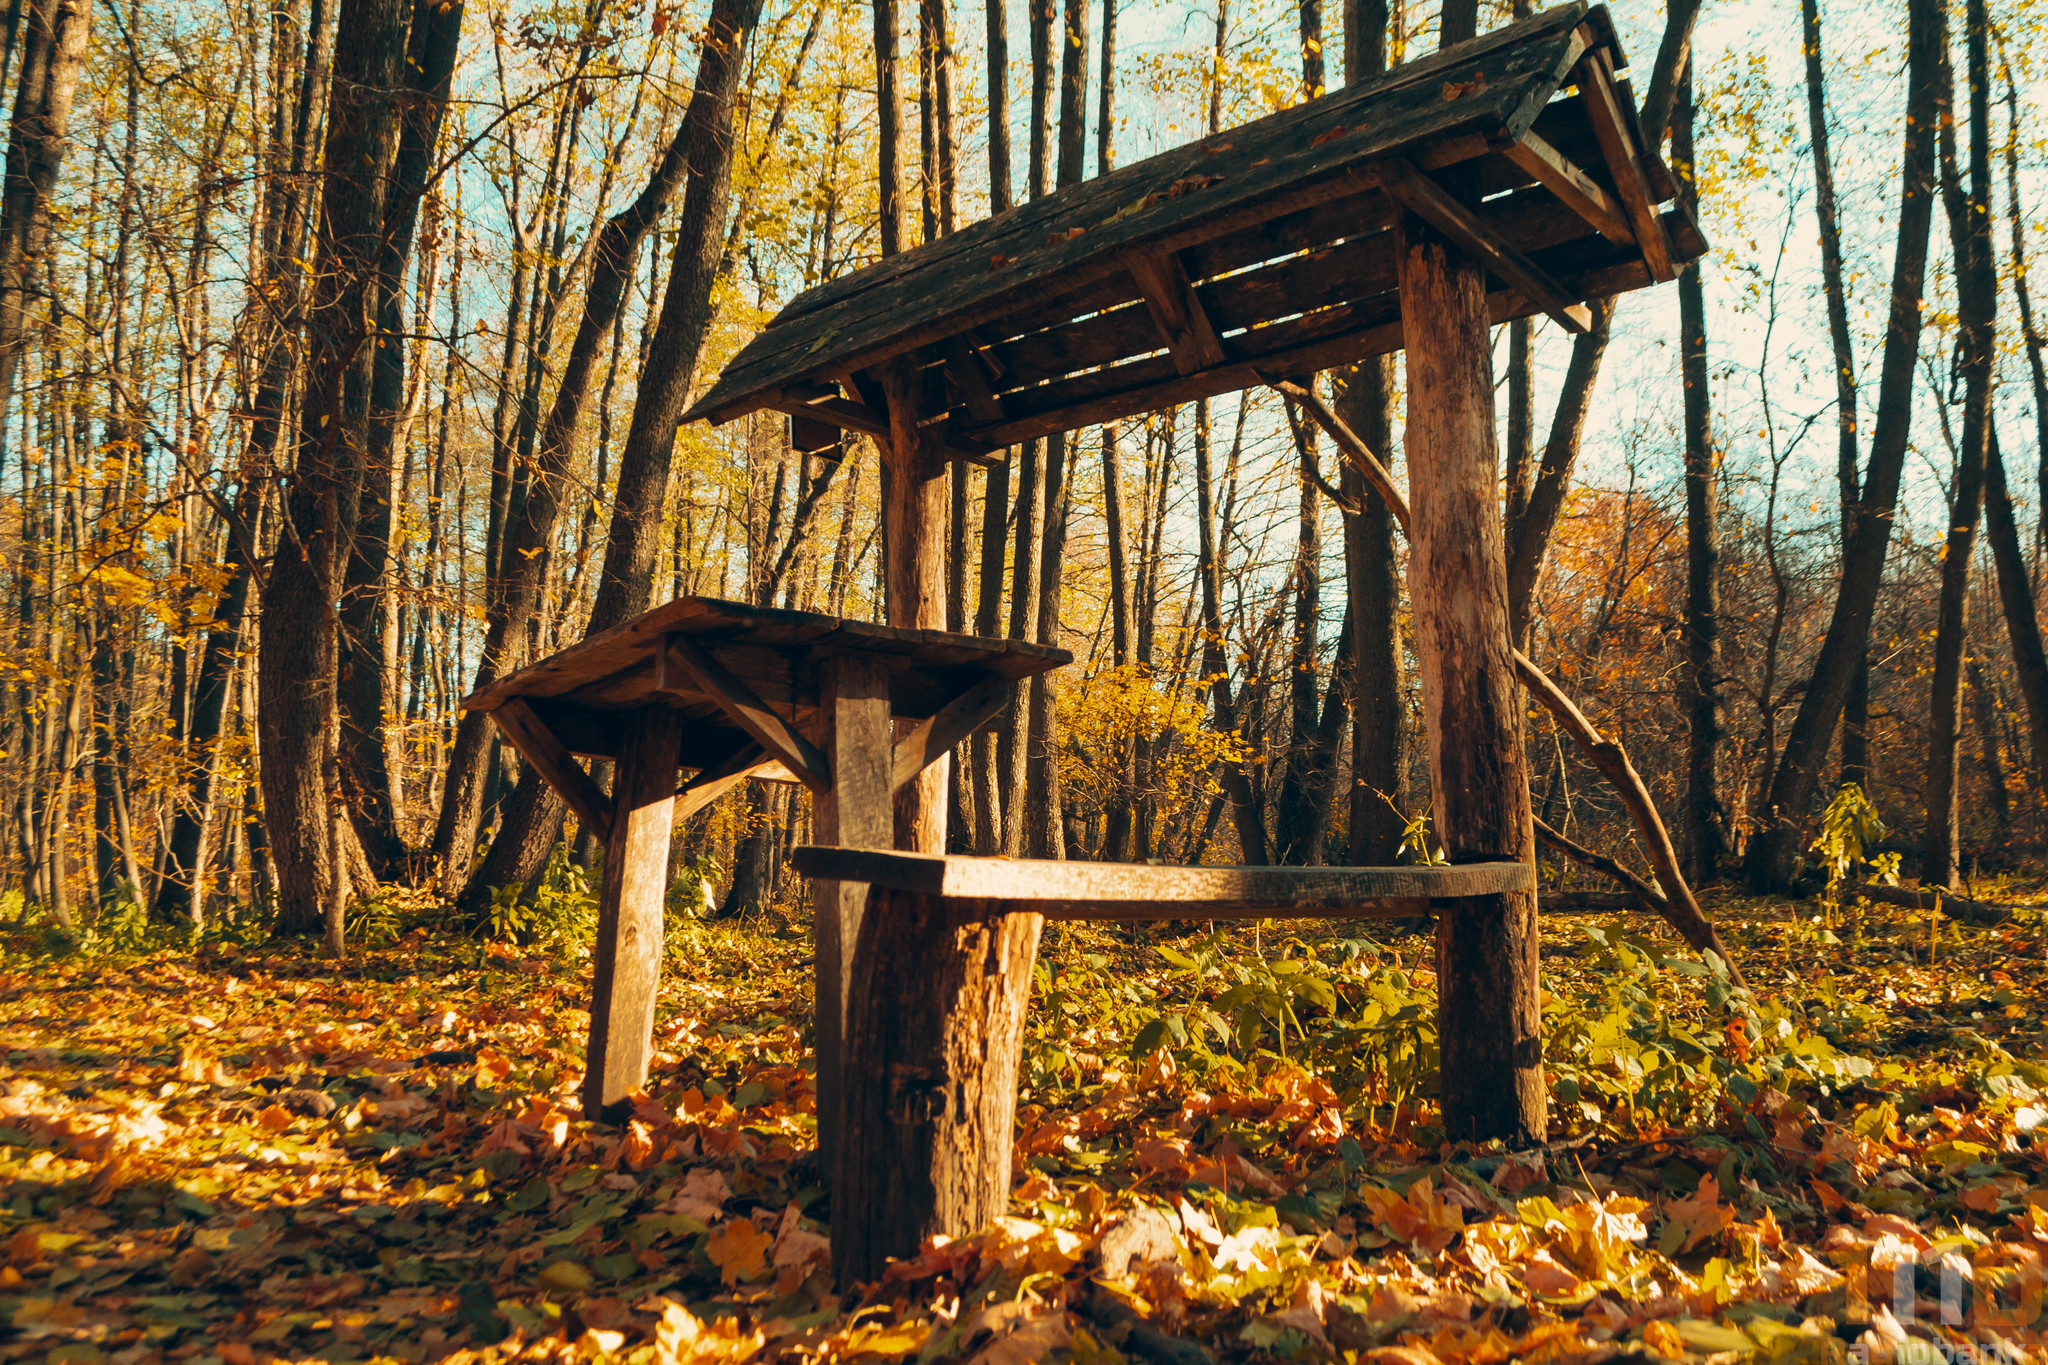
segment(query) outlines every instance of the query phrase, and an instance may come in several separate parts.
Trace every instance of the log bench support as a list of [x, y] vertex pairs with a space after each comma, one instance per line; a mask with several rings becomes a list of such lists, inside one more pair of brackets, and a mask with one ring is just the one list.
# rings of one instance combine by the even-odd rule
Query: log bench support
[[[1406, 454], [1411, 472], [1411, 588], [1436, 832], [1452, 861], [1502, 860], [1534, 864], [1535, 843], [1509, 622], [1484, 266], [1463, 244], [1418, 213], [1404, 211], [1397, 223], [1407, 385]], [[1542, 1142], [1546, 1131], [1538, 986], [1538, 927], [1533, 889], [1467, 899], [1446, 907], [1437, 924], [1442, 1114], [1448, 1138]]]
[[[835, 1272], [844, 1288], [878, 1278], [889, 1259], [909, 1257], [935, 1232], [963, 1236], [1004, 1211], [1007, 1204], [1018, 1072], [1036, 948], [1046, 920], [1394, 918], [1529, 895], [1534, 873], [1527, 862], [1493, 862], [1446, 867], [1348, 868], [1189, 868], [950, 856], [863, 847], [808, 846], [792, 850], [791, 866], [818, 881], [820, 904], [866, 892], [857, 945], [847, 966], [843, 1038], [830, 1091], [838, 1125], [826, 1158], [833, 1198], [832, 1241]], [[821, 1114], [828, 1072], [821, 1027]]]

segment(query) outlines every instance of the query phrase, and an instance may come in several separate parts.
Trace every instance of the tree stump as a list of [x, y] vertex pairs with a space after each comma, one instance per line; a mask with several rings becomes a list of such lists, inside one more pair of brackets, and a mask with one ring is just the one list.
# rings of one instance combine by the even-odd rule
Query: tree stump
[[1006, 1211], [1022, 1034], [1043, 917], [1033, 912], [997, 912], [989, 902], [926, 896], [877, 886], [870, 888], [859, 947], [851, 965], [849, 1009], [842, 1043], [843, 1105], [832, 1164], [831, 1242], [835, 1272], [842, 1288], [879, 1277], [889, 1259], [911, 1256], [932, 1233], [967, 1234]]

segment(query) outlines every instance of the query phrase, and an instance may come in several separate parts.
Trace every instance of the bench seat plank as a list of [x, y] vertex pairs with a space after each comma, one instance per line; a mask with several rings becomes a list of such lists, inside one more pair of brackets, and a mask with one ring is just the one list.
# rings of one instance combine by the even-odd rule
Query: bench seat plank
[[1221, 918], [1400, 917], [1424, 913], [1431, 898], [1464, 897], [1533, 889], [1533, 870], [1523, 862], [1491, 862], [1451, 866], [1343, 867], [1181, 867], [1144, 864], [1111, 864], [948, 855], [810, 845], [791, 850], [792, 868], [808, 877], [861, 882], [940, 898], [1001, 901], [1006, 909], [1038, 911], [1050, 919], [1124, 921]]

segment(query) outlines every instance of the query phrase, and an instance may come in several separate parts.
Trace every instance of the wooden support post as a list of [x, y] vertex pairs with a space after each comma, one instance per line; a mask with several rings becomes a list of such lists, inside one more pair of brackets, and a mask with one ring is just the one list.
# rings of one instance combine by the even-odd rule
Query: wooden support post
[[[1421, 218], [1404, 212], [1397, 227], [1408, 392], [1407, 449], [1412, 485], [1411, 583], [1437, 832], [1452, 861], [1534, 861], [1534, 837], [1508, 619], [1485, 282], [1481, 265]], [[1538, 989], [1538, 935], [1534, 892], [1508, 892], [1443, 902], [1438, 928], [1442, 1110], [1448, 1138], [1542, 1141], [1546, 1128]]]
[[612, 818], [601, 882], [586, 1076], [582, 1092], [585, 1115], [594, 1118], [614, 1112], [646, 1079], [663, 942], [663, 912], [682, 719], [676, 711], [656, 704], [630, 714], [615, 769]]
[[835, 1272], [842, 1288], [879, 1278], [888, 1259], [911, 1256], [932, 1233], [966, 1234], [1006, 1211], [1023, 1025], [1043, 917], [1033, 913], [998, 913], [990, 902], [935, 897], [877, 887], [870, 889], [867, 927], [852, 965], [844, 1119], [833, 1169], [831, 1236]]
[[[912, 1256], [926, 1235], [967, 1233], [1006, 1207], [1018, 1054], [1030, 969], [1043, 919], [1033, 914], [983, 915], [960, 903], [870, 888], [855, 937], [841, 919], [847, 976], [844, 1033], [839, 1046], [836, 1112], [840, 1115], [825, 1168], [832, 1174], [834, 1268], [842, 1286], [877, 1278], [887, 1258]], [[893, 627], [944, 628], [944, 457], [932, 429], [920, 425], [914, 376], [898, 361], [879, 376], [890, 414], [891, 439], [882, 444], [888, 623]], [[949, 759], [943, 755], [894, 793], [894, 843], [899, 850], [944, 853]], [[893, 748], [861, 741], [884, 793], [893, 785]], [[858, 798], [842, 786], [836, 800], [842, 821], [851, 817]], [[842, 826], [835, 837], [848, 846], [860, 837]], [[833, 759], [843, 761], [847, 740], [839, 741]]]
[[[836, 782], [817, 798], [813, 812], [817, 836], [847, 847], [888, 848], [892, 842], [891, 724], [886, 669], [878, 658], [846, 654], [829, 660], [824, 670], [822, 705], [828, 729], [822, 740]], [[816, 884], [814, 919], [814, 1011], [817, 1060], [817, 1108], [823, 1169], [830, 1173], [840, 1119], [842, 1048], [850, 963], [860, 934], [868, 889], [862, 882], [820, 881]]]
[[[889, 439], [878, 441], [885, 475], [883, 532], [886, 546], [886, 615], [889, 626], [937, 630], [946, 628], [943, 556], [947, 510], [944, 481], [946, 457], [938, 428], [920, 426], [918, 377], [900, 359], [884, 367], [880, 382], [888, 405]], [[896, 795], [896, 848], [937, 853], [945, 852], [945, 798], [950, 768], [950, 757], [933, 763]]]

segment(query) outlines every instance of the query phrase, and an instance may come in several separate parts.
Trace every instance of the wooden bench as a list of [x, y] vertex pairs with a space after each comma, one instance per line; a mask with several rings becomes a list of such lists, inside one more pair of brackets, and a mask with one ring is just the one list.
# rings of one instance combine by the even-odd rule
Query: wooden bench
[[824, 884], [868, 889], [847, 977], [847, 1003], [836, 1057], [820, 1050], [820, 1096], [836, 1095], [838, 1111], [819, 1120], [836, 1138], [826, 1155], [833, 1199], [831, 1226], [835, 1269], [843, 1285], [876, 1278], [889, 1259], [908, 1256], [932, 1233], [963, 1234], [1006, 1211], [1019, 1062], [1036, 948], [1044, 921], [1300, 918], [1386, 919], [1420, 915], [1434, 903], [1533, 889], [1533, 869], [1523, 862], [1373, 868], [1177, 867], [950, 856], [863, 848], [804, 846], [791, 851], [793, 869]]

